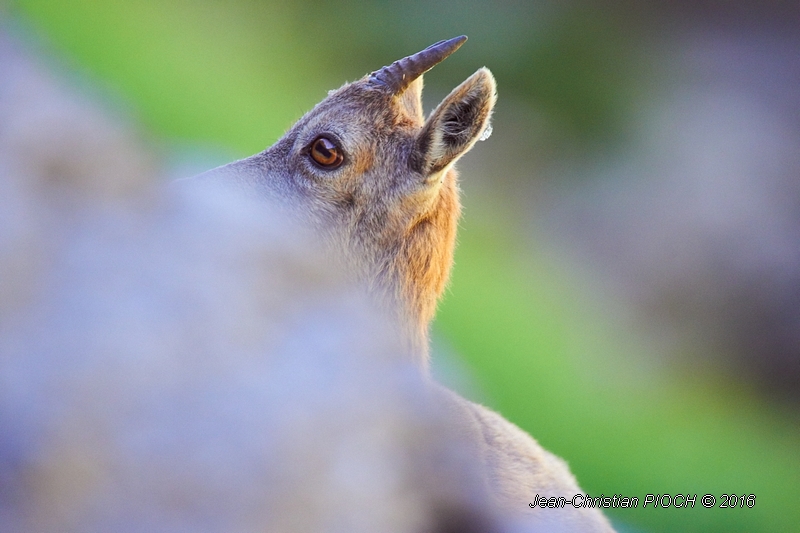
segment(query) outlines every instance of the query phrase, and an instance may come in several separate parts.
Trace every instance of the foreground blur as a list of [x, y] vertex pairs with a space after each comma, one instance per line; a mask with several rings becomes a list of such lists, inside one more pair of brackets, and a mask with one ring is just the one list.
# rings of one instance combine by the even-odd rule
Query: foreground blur
[[435, 389], [408, 362], [393, 325], [334, 265], [302, 229], [236, 195], [202, 186], [157, 187], [153, 163], [134, 135], [61, 87], [0, 35], [0, 94], [0, 347], [0, 530], [20, 532], [73, 531], [497, 531], [472, 455], [447, 421]]

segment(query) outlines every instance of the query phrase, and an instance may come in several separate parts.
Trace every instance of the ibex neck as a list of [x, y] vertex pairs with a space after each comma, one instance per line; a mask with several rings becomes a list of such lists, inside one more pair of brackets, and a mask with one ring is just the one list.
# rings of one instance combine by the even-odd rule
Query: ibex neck
[[430, 210], [416, 221], [402, 238], [402, 243], [395, 260], [394, 271], [400, 298], [406, 311], [411, 333], [415, 338], [414, 343], [424, 349], [423, 357], [427, 360], [429, 337], [429, 327], [435, 315], [437, 303], [447, 284], [452, 267], [457, 225], [460, 214], [460, 206], [454, 170], [450, 170], [445, 178], [439, 193]]

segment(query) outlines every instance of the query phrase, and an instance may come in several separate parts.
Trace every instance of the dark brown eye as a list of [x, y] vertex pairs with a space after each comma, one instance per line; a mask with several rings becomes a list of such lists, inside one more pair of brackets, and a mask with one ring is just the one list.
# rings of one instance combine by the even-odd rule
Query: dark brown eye
[[334, 143], [329, 139], [325, 137], [319, 137], [313, 141], [310, 151], [310, 155], [314, 162], [321, 167], [329, 170], [337, 168], [342, 164], [344, 157], [342, 150]]

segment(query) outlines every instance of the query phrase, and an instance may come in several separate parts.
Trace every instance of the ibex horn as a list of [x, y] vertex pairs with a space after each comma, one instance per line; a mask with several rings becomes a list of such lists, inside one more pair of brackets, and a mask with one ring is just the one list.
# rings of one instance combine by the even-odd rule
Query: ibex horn
[[416, 79], [452, 54], [468, 39], [463, 35], [447, 40], [440, 41], [415, 54], [396, 61], [374, 72], [370, 76], [370, 83], [388, 88], [392, 94], [399, 94], [405, 89]]

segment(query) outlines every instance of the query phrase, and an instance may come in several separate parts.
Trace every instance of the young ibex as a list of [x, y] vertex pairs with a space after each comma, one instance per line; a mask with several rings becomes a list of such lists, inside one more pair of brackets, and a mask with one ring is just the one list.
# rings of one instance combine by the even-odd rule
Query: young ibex
[[315, 240], [277, 210], [218, 188], [162, 190], [150, 154], [132, 132], [31, 60], [0, 26], [0, 476], [0, 532], [42, 533], [126, 531], [318, 533], [322, 531], [427, 533], [507, 531], [494, 511], [478, 461], [471, 459], [429, 382], [415, 372], [392, 322], [339, 269], [332, 267]]
[[[398, 314], [420, 365], [427, 369], [428, 329], [451, 269], [460, 204], [454, 163], [478, 141], [487, 129], [496, 97], [495, 80], [488, 69], [482, 68], [456, 87], [425, 120], [421, 103], [422, 74], [457, 50], [467, 38], [463, 36], [440, 42], [333, 91], [271, 147], [261, 153], [201, 175], [203, 179], [230, 181], [273, 197], [317, 228], [331, 247], [340, 250], [348, 267]], [[497, 414], [447, 391], [441, 390], [454, 418], [479, 450], [487, 472], [489, 485], [500, 507], [516, 512], [527, 510], [552, 526], [567, 524], [570, 531], [611, 531], [608, 521], [595, 509], [529, 510], [535, 494], [570, 498], [581, 491], [565, 463], [540, 447], [532, 438]]]
[[464, 36], [434, 45], [333, 92], [293, 126], [274, 146], [259, 154], [212, 171], [212, 175], [231, 174], [282, 199], [304, 217], [311, 218], [322, 229], [335, 249], [345, 250], [347, 264], [401, 314], [421, 364], [427, 365], [428, 327], [450, 272], [460, 208], [454, 162], [472, 147], [488, 125], [495, 99], [495, 82], [489, 70], [482, 68], [449, 94], [426, 121], [421, 102], [422, 74], [463, 45]]

